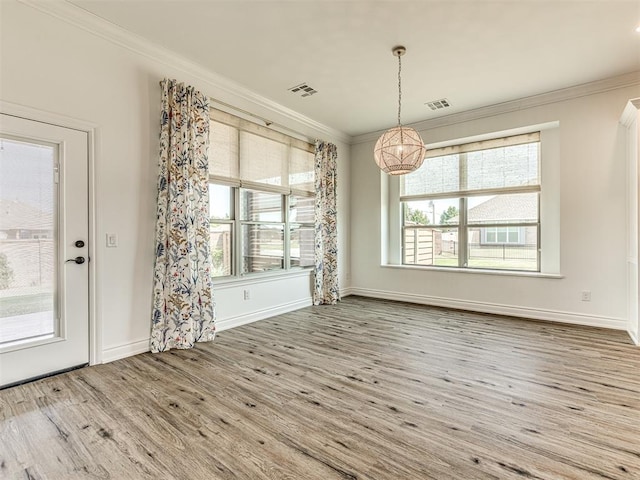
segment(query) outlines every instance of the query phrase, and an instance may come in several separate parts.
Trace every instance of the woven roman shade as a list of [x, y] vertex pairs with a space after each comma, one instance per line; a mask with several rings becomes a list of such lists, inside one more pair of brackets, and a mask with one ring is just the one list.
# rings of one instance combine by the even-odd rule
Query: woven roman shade
[[212, 180], [223, 184], [276, 192], [286, 194], [290, 193], [308, 195], [314, 193], [314, 147], [309, 143], [273, 130], [220, 110], [211, 109], [211, 126], [210, 173]]
[[427, 158], [420, 169], [401, 178], [401, 200], [485, 195], [493, 193], [519, 193], [540, 191], [540, 137], [539, 132], [451, 146], [427, 151]]

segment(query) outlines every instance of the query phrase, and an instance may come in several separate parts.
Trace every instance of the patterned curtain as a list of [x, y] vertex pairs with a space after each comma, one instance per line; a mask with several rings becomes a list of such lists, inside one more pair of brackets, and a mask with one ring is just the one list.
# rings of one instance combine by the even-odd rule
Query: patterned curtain
[[315, 146], [315, 189], [316, 193], [315, 210], [315, 283], [313, 297], [313, 305], [328, 304], [336, 304], [340, 299], [338, 280], [337, 239], [336, 179], [337, 175], [336, 161], [337, 155], [336, 145], [317, 140]]
[[206, 96], [190, 87], [166, 79], [161, 82], [162, 102], [156, 234], [156, 254], [154, 276], [152, 326], [150, 348], [152, 352], [159, 352], [175, 348], [183, 349], [193, 347], [195, 342], [213, 340], [215, 335], [215, 319], [211, 275], [211, 258], [209, 236], [208, 156], [209, 134], [209, 101]]

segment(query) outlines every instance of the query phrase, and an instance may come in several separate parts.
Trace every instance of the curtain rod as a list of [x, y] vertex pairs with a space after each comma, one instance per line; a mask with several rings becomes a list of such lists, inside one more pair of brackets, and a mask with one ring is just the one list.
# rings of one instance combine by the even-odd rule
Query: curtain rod
[[267, 127], [277, 131], [285, 131], [295, 135], [299, 139], [314, 145], [315, 140], [304, 134], [283, 125], [279, 124], [253, 113], [216, 99], [209, 96], [209, 100], [214, 103], [230, 109], [232, 111], [226, 113], [240, 113], [259, 120]]

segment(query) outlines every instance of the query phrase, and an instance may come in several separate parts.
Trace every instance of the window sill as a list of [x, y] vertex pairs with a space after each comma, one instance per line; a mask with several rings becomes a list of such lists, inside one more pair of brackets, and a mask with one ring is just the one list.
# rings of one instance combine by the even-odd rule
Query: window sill
[[409, 270], [434, 271], [438, 272], [478, 274], [485, 275], [511, 276], [537, 278], [543, 278], [560, 279], [564, 278], [564, 275], [558, 274], [534, 272], [503, 270], [494, 270], [450, 267], [425, 266], [403, 265], [381, 264], [381, 268], [389, 268]]
[[313, 267], [302, 267], [288, 270], [248, 274], [239, 277], [213, 278], [213, 286], [214, 290], [236, 287], [246, 285], [271, 282], [275, 280], [279, 280], [298, 277], [309, 277], [313, 272]]

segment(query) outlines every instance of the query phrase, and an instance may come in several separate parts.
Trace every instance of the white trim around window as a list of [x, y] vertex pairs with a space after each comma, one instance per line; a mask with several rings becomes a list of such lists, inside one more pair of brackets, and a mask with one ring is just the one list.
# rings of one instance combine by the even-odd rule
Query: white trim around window
[[314, 263], [314, 145], [221, 111], [211, 109], [211, 132], [209, 160], [211, 243], [213, 266], [212, 273], [217, 283], [257, 276], [311, 269]]
[[[492, 135], [486, 134], [438, 143], [437, 148], [454, 145], [507, 137], [513, 134], [525, 134], [540, 131], [540, 186], [523, 187], [522, 191], [540, 191], [539, 204], [539, 221], [541, 226], [537, 229], [538, 247], [541, 253], [537, 271], [488, 270], [481, 268], [469, 269], [465, 268], [411, 265], [403, 265], [402, 237], [403, 233], [403, 213], [401, 200], [412, 200], [411, 196], [401, 197], [399, 178], [381, 174], [381, 192], [383, 200], [382, 243], [381, 265], [402, 268], [420, 269], [436, 271], [471, 271], [475, 273], [483, 273], [510, 274], [530, 276], [549, 276], [555, 278], [560, 276], [560, 151], [559, 122], [551, 122], [523, 128], [499, 131]], [[529, 224], [519, 225], [515, 221], [517, 228], [526, 228]], [[520, 243], [525, 235], [520, 231]]]

